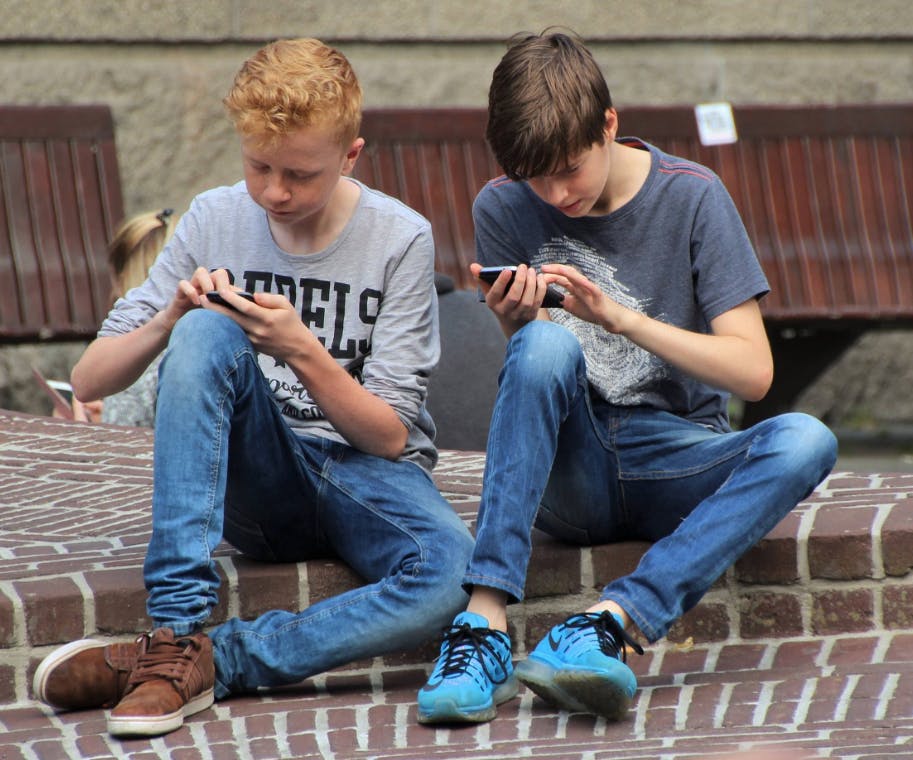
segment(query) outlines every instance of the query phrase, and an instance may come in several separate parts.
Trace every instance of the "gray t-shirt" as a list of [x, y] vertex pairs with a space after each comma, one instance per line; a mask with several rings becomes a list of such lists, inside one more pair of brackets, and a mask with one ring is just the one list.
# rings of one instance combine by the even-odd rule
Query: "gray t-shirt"
[[[478, 260], [484, 265], [566, 263], [577, 268], [617, 302], [656, 319], [694, 332], [709, 333], [709, 321], [747, 300], [763, 296], [770, 289], [737, 211], [721, 180], [707, 167], [669, 155], [635, 138], [624, 138], [622, 142], [651, 152], [651, 168], [643, 187], [626, 205], [607, 215], [572, 219], [538, 198], [525, 182], [513, 182], [503, 177], [490, 181], [479, 194], [473, 208]], [[549, 309], [549, 318], [571, 330], [578, 337], [586, 358], [588, 378], [595, 393], [615, 406], [645, 406], [668, 411], [728, 431], [727, 394], [696, 380], [628, 340], [558, 309]]]
[[[127, 333], [142, 325], [172, 300], [179, 280], [189, 278], [197, 267], [228, 269], [234, 283], [246, 290], [280, 293], [288, 297], [307, 325], [336, 360], [367, 389], [390, 404], [409, 432], [404, 456], [429, 471], [435, 465], [434, 426], [424, 407], [428, 380], [439, 359], [438, 310], [433, 278], [434, 252], [429, 222], [398, 201], [359, 183], [360, 198], [354, 214], [336, 240], [321, 252], [295, 256], [280, 249], [272, 238], [265, 212], [250, 198], [243, 181], [233, 186], [217, 188], [198, 195], [181, 219], [171, 240], [157, 259], [144, 283], [118, 300], [99, 330], [99, 337]], [[344, 442], [288, 366], [262, 353], [258, 360], [279, 409], [297, 434], [321, 436]]]

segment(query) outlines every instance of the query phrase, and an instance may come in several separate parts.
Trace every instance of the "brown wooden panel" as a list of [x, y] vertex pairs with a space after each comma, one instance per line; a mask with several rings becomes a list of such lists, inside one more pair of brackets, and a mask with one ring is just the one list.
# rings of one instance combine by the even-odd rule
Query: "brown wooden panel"
[[7, 341], [31, 341], [93, 337], [111, 302], [105, 248], [124, 213], [111, 112], [107, 106], [88, 105], [84, 106], [0, 106], [0, 299], [0, 339]]
[[[827, 323], [839, 318], [862, 320], [913, 320], [913, 210], [913, 104], [793, 107], [743, 106], [734, 108], [739, 139], [735, 145], [701, 147], [692, 108], [683, 106], [621, 108], [619, 134], [638, 136], [672, 153], [705, 164], [721, 176], [742, 216], [773, 290], [761, 305], [768, 320], [786, 324]], [[363, 129], [376, 165], [384, 153], [397, 168], [398, 184], [374, 184], [405, 201], [430, 218], [438, 248], [438, 266], [464, 287], [472, 287], [465, 268], [474, 257], [471, 229], [471, 200], [484, 183], [500, 172], [484, 140], [485, 116], [484, 109], [391, 109], [366, 112]], [[435, 164], [432, 147], [440, 149], [443, 171]], [[439, 189], [415, 185], [444, 182], [443, 199]], [[452, 157], [457, 149], [463, 153], [462, 165]]]

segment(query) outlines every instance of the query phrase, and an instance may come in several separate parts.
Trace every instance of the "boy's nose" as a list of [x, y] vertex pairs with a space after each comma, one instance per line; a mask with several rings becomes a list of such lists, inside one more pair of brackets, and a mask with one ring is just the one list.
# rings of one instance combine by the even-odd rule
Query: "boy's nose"
[[281, 180], [271, 180], [267, 182], [264, 193], [269, 200], [275, 202], [281, 202], [287, 200], [290, 196], [288, 189]]
[[567, 193], [567, 189], [564, 183], [556, 181], [550, 181], [547, 187], [547, 198], [549, 203], [555, 207], [559, 207], [566, 205]]

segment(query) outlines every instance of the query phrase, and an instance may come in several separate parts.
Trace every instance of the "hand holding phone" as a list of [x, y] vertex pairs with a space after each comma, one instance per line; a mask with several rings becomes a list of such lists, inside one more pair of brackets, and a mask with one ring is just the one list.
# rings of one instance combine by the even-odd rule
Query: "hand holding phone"
[[[516, 266], [493, 266], [482, 268], [479, 273], [479, 278], [487, 283], [492, 284], [505, 269], [513, 273], [505, 289], [510, 287], [513, 281], [517, 268]], [[564, 294], [549, 284], [542, 305], [543, 308], [561, 308], [564, 298]]]
[[[218, 291], [210, 291], [205, 294], [207, 299], [211, 302], [236, 311], [238, 309], [227, 301], [220, 295]], [[237, 290], [235, 294], [251, 302], [254, 302], [254, 297], [252, 293]]]

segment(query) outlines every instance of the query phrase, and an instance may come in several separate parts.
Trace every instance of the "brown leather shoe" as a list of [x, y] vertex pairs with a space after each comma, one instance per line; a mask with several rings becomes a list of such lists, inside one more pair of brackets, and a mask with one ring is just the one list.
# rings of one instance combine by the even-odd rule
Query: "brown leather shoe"
[[72, 642], [53, 651], [39, 665], [34, 675], [33, 690], [35, 698], [59, 710], [72, 710], [107, 707], [117, 704], [125, 692], [130, 674], [141, 652], [145, 650], [149, 636], [143, 635], [132, 642], [110, 643], [92, 639], [85, 639]]
[[147, 648], [139, 657], [131, 675], [124, 696], [108, 716], [108, 732], [114, 736], [157, 736], [175, 730], [183, 724], [184, 718], [210, 707], [214, 702], [213, 691], [215, 676], [212, 643], [206, 634], [198, 633], [176, 638], [172, 630], [167, 627], [153, 631]]

